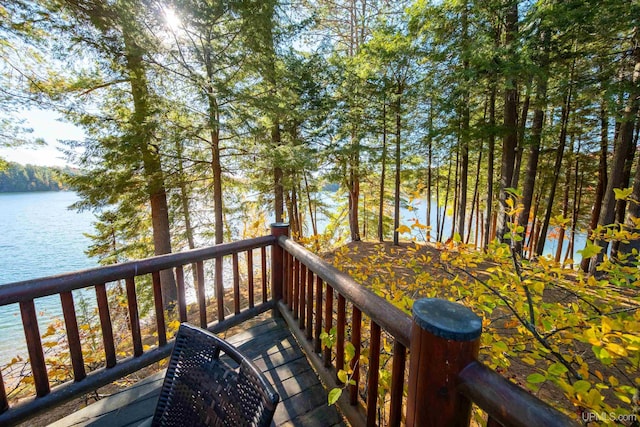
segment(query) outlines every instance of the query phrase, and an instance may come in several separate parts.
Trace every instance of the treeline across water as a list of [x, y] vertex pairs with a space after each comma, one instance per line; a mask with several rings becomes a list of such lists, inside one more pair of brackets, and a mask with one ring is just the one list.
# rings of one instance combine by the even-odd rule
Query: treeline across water
[[68, 189], [68, 187], [65, 183], [64, 176], [72, 172], [69, 168], [56, 168], [41, 166], [29, 165], [23, 165], [9, 161], [3, 168], [0, 168], [0, 192], [17, 192], [40, 191], [58, 191]]

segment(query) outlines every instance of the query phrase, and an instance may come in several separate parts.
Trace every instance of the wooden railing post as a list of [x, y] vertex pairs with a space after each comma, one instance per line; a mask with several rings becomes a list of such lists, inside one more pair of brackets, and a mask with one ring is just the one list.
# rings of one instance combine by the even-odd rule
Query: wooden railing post
[[[283, 298], [283, 294], [284, 272], [283, 268], [284, 262], [284, 249], [276, 243], [272, 246], [271, 257], [271, 290], [272, 298], [277, 305], [277, 302]], [[289, 236], [289, 224], [285, 223], [271, 223], [271, 234], [277, 238], [281, 236]], [[273, 311], [274, 315], [277, 316], [280, 314], [276, 306]]]
[[406, 426], [469, 426], [471, 403], [456, 391], [457, 374], [476, 358], [479, 350], [479, 340], [482, 330], [482, 320], [469, 309], [459, 304], [439, 299], [425, 298], [415, 302], [413, 306], [413, 320], [410, 345], [410, 367], [409, 372]]

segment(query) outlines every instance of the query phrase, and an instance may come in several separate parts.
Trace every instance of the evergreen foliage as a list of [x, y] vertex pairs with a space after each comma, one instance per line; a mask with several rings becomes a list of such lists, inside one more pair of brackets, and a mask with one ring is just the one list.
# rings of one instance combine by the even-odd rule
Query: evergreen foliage
[[74, 174], [75, 172], [68, 168], [64, 169], [30, 165], [22, 165], [12, 162], [8, 162], [5, 169], [0, 169], [0, 192], [18, 192], [41, 191], [53, 191], [68, 190], [69, 186], [65, 178], [66, 175]]

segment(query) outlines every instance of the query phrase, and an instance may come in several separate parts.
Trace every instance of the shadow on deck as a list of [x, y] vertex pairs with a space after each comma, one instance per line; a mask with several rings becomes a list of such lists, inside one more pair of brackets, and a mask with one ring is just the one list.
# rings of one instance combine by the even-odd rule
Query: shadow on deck
[[[281, 400], [275, 413], [273, 425], [282, 426], [324, 426], [345, 425], [335, 406], [327, 406], [327, 393], [283, 319], [274, 319], [267, 315], [263, 315], [263, 319], [237, 334], [223, 337], [250, 358], [265, 374], [280, 396]], [[96, 427], [103, 426], [112, 427], [137, 426], [149, 420], [153, 414], [164, 376], [163, 371], [147, 378], [134, 385], [90, 405], [50, 425], [54, 427], [89, 426]]]

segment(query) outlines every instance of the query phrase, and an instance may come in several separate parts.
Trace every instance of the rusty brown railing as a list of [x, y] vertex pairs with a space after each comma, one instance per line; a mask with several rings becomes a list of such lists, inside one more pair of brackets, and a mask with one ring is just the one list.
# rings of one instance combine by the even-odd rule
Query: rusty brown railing
[[[36, 395], [10, 408], [3, 379], [0, 370], [0, 425], [12, 425], [36, 415], [73, 398], [94, 390], [167, 357], [173, 344], [167, 337], [167, 313], [163, 308], [160, 271], [171, 270], [175, 275], [178, 291], [177, 313], [172, 314], [181, 322], [188, 320], [185, 292], [184, 266], [194, 265], [196, 274], [195, 287], [198, 314], [196, 321], [201, 327], [220, 332], [274, 307], [267, 271], [270, 270], [267, 251], [275, 242], [273, 235], [167, 255], [46, 278], [14, 283], [0, 286], [0, 306], [19, 303]], [[67, 340], [73, 371], [73, 380], [51, 389], [46, 363], [38, 326], [38, 319], [34, 300], [59, 294], [66, 328]], [[72, 290], [95, 287], [96, 297], [104, 348], [103, 368], [87, 374], [84, 360]], [[112, 327], [112, 316], [107, 295], [107, 283], [125, 281], [132, 348], [132, 356], [118, 360]], [[151, 350], [144, 351], [141, 327], [135, 279], [150, 274], [153, 290], [156, 344]], [[233, 313], [229, 317], [225, 311], [225, 290], [222, 276], [224, 257], [232, 257], [232, 288], [228, 292], [233, 300]], [[238, 257], [239, 253], [246, 253], [246, 306], [241, 312], [240, 277]], [[205, 261], [214, 261], [216, 274], [212, 286], [205, 282]], [[215, 306], [217, 322], [212, 322], [207, 316], [208, 300]], [[254, 251], [259, 251], [260, 265], [254, 265]], [[255, 300], [256, 294], [261, 294], [260, 302]], [[259, 283], [253, 279], [260, 276]]]
[[[284, 318], [326, 385], [346, 389], [337, 403], [352, 425], [468, 426], [472, 402], [489, 414], [488, 426], [567, 426], [578, 424], [476, 361], [482, 321], [469, 310], [459, 305], [441, 300], [418, 300], [414, 305], [413, 319], [290, 239], [287, 224], [273, 224], [271, 236], [252, 239], [48, 278], [0, 286], [0, 305], [19, 303], [35, 386], [35, 397], [10, 408], [0, 374], [0, 425], [15, 424], [72, 398], [94, 390], [162, 359], [170, 354], [172, 343], [167, 336], [159, 273], [170, 269], [175, 275], [178, 286], [177, 320], [189, 321], [185, 293], [184, 266], [195, 264], [198, 324], [215, 332], [220, 332], [268, 310]], [[73, 368], [73, 381], [51, 389], [38, 328], [34, 299], [60, 294]], [[104, 345], [104, 367], [88, 374], [85, 370], [72, 290], [95, 287]], [[120, 280], [125, 281], [133, 356], [118, 360], [116, 356], [106, 284]], [[151, 275], [156, 320], [157, 346], [145, 352], [137, 306], [136, 277]], [[241, 306], [238, 256], [246, 252], [247, 276], [247, 302]], [[232, 257], [232, 284], [228, 293], [233, 302], [226, 306], [222, 267], [224, 257]], [[205, 284], [204, 261], [216, 262], [213, 286]], [[391, 370], [382, 405], [377, 402], [382, 381], [380, 373]], [[342, 369], [351, 371], [352, 384], [342, 385], [337, 374]], [[335, 346], [323, 346], [321, 336], [335, 331]], [[212, 323], [207, 316], [207, 307], [215, 305], [217, 321]], [[345, 354], [349, 342], [353, 347], [353, 357], [347, 362]], [[260, 250], [260, 267], [253, 264], [254, 250]], [[227, 317], [224, 310], [232, 305], [233, 314]], [[262, 295], [261, 302], [254, 301], [257, 293]], [[260, 276], [260, 283], [254, 283], [254, 276]]]

